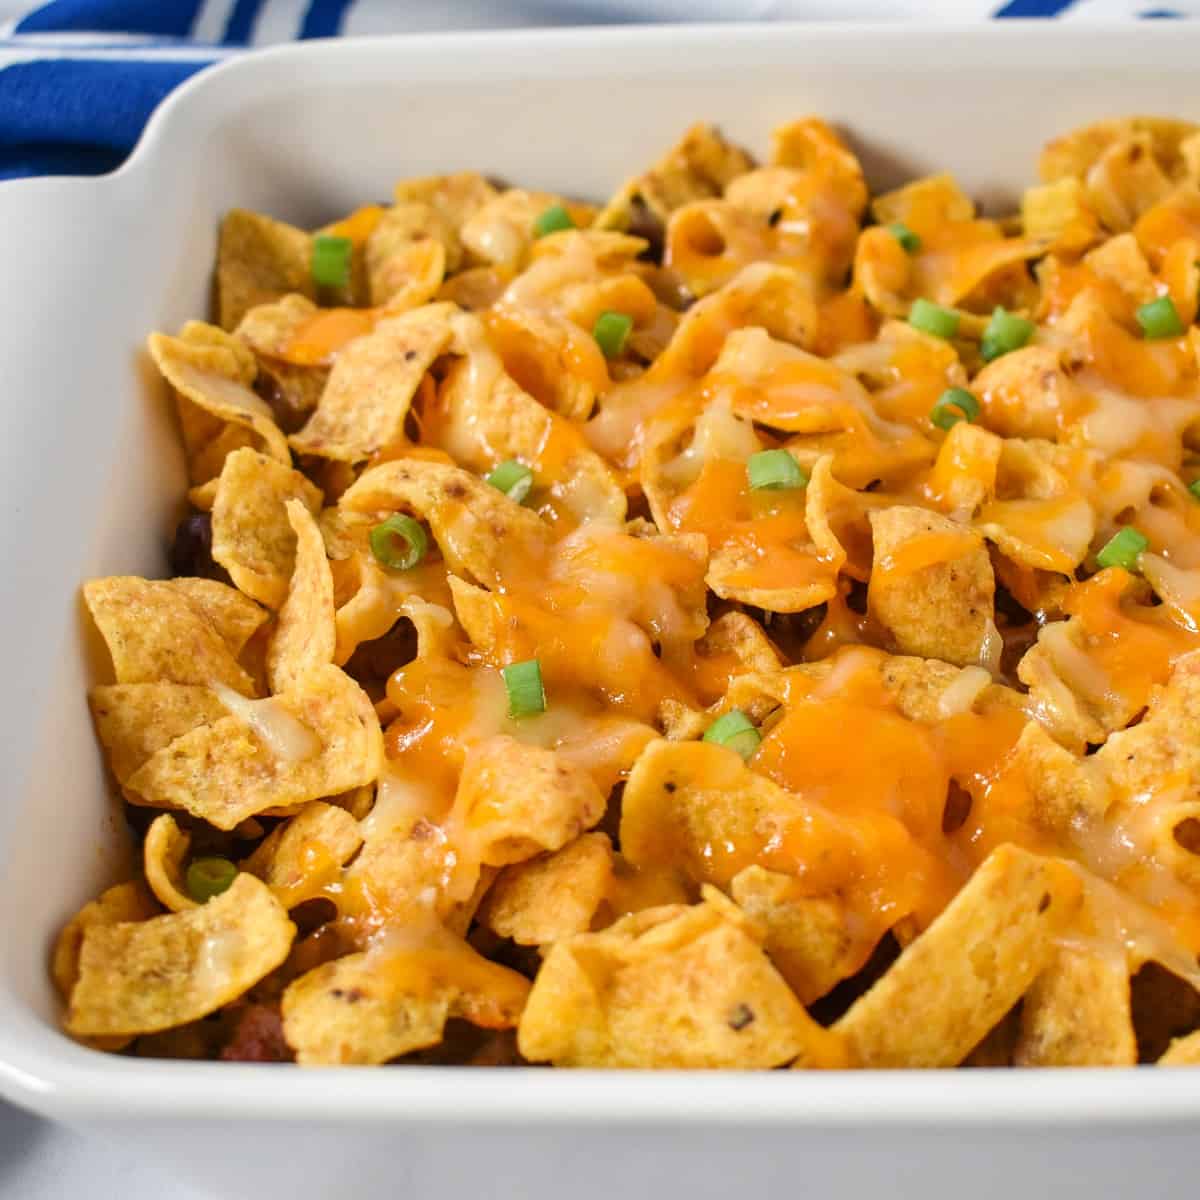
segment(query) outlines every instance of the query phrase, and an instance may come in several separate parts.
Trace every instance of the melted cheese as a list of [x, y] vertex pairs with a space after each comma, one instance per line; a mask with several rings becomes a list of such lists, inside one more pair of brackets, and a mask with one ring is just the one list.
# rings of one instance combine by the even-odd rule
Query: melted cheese
[[206, 933], [197, 948], [190, 983], [199, 995], [219, 995], [226, 992], [245, 947], [245, 936], [239, 929], [227, 928]]
[[213, 684], [213, 690], [232, 715], [247, 725], [278, 761], [287, 764], [297, 763], [316, 756], [321, 750], [321, 742], [313, 732], [274, 698], [251, 700], [220, 684]]
[[[611, 793], [667, 720], [716, 703], [749, 667], [740, 646], [700, 654], [713, 590], [766, 608], [765, 625], [791, 658], [827, 664], [823, 678], [791, 673], [750, 767], [788, 790], [792, 801], [739, 841], [713, 838], [687, 871], [618, 868], [609, 915], [692, 897], [701, 879], [724, 884], [753, 863], [794, 876], [805, 895], [839, 895], [848, 909], [844, 971], [856, 971], [888, 928], [928, 925], [994, 847], [1010, 842], [1072, 860], [1087, 883], [1093, 926], [1074, 935], [1136, 964], [1151, 957], [1194, 980], [1200, 904], [1163, 849], [1184, 802], [1168, 780], [1152, 796], [1113, 796], [1103, 819], [1051, 835], [1040, 823], [1014, 748], [1029, 720], [1045, 720], [1056, 698], [996, 697], [1003, 649], [1039, 644], [1067, 703], [1131, 714], [1144, 708], [1184, 654], [1200, 647], [1200, 509], [1179, 474], [1200, 429], [1196, 335], [1150, 342], [1136, 331], [1134, 288], [1101, 260], [1043, 260], [1034, 285], [1024, 263], [1041, 247], [983, 219], [947, 179], [934, 179], [885, 199], [922, 241], [918, 254], [902, 255], [874, 229], [859, 239], [857, 189], [826, 165], [787, 172], [777, 207], [748, 191], [679, 208], [668, 226], [667, 275], [583, 233], [529, 246], [529, 228], [499, 207], [474, 232], [485, 257], [510, 264], [480, 313], [452, 316], [453, 348], [420, 386], [421, 446], [390, 449], [479, 465], [502, 457], [475, 423], [446, 420], [447, 390], [461, 387], [480, 411], [500, 403], [512, 379], [545, 407], [535, 462], [546, 546], [505, 545], [467, 636], [454, 619], [444, 564], [433, 559], [402, 575], [369, 568], [337, 613], [339, 661], [406, 615], [439, 634], [387, 682], [387, 767], [362, 831], [371, 847], [398, 833], [419, 842], [433, 882], [410, 903], [402, 933], [385, 889], [349, 869], [324, 890], [385, 970], [410, 970], [418, 959], [470, 974], [475, 968], [437, 921], [469, 901], [481, 878], [475, 834], [454, 813], [459, 776], [470, 747], [500, 733], [556, 752]], [[887, 632], [851, 606], [851, 579], [877, 588], [976, 551], [983, 537], [1010, 592], [1040, 618], [1019, 628], [989, 619], [979, 659], [926, 698], [925, 721], [907, 718], [882, 681]], [[1194, 313], [1200, 203], [1183, 191], [1142, 213], [1134, 228], [1151, 294], [1173, 296], [1186, 323]], [[375, 310], [323, 309], [293, 333], [285, 358], [322, 365], [375, 325]], [[250, 701], [221, 688], [222, 701], [284, 762], [317, 752], [312, 733], [274, 700]], [[1041, 326], [1030, 352], [999, 359], [974, 383], [980, 317], [997, 304], [1036, 313]], [[919, 536], [875, 560], [868, 513], [894, 503], [953, 513], [963, 530]], [[745, 460], [782, 443], [806, 465], [830, 463], [825, 490], [752, 491]], [[612, 514], [602, 479], [565, 470], [584, 446], [608, 461], [634, 512], [645, 496], [666, 537], [632, 537]], [[598, 311], [626, 311], [659, 355], [606, 363], [589, 331]], [[884, 317], [921, 296], [965, 308], [960, 341], [938, 341]], [[500, 667], [537, 657], [549, 700], [545, 714], [510, 719]], [[1151, 541], [1137, 582], [1117, 570], [1087, 576], [1097, 550], [1121, 526], [1134, 525]], [[943, 390], [976, 386], [984, 425], [946, 436], [928, 417]], [[244, 412], [263, 413], [257, 397], [240, 383], [189, 367], [183, 381]], [[682, 316], [666, 310], [665, 277], [703, 297]], [[952, 786], [972, 801], [961, 829], [942, 828]], [[815, 605], [827, 609], [801, 631], [772, 615]], [[361, 244], [379, 215], [363, 209], [342, 225]], [[478, 523], [466, 516], [446, 537], [476, 539]], [[562, 382], [574, 384], [578, 407], [557, 407]]]

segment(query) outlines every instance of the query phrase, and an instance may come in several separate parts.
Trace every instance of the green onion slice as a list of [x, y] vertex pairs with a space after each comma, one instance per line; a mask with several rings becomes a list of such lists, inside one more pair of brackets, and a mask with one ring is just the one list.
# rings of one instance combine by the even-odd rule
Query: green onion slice
[[1198, 478], [1189, 485], [1188, 486], [1188, 491], [1198, 500], [1200, 500], [1200, 478]]
[[533, 482], [533, 475], [529, 468], [515, 460], [508, 460], [498, 465], [486, 478], [487, 483], [503, 493], [516, 503], [522, 503], [530, 492]]
[[753, 454], [747, 461], [747, 472], [750, 488], [754, 490], [769, 489], [796, 489], [806, 487], [809, 477], [789, 452], [783, 449], [770, 449]]
[[959, 314], [954, 310], [946, 308], [919, 297], [911, 306], [908, 319], [910, 325], [923, 332], [948, 340], [956, 336], [959, 326]]
[[192, 899], [201, 904], [226, 891], [233, 883], [238, 873], [238, 868], [232, 861], [219, 857], [202, 857], [193, 860], [187, 868], [185, 881], [187, 890]]
[[349, 285], [352, 249], [352, 240], [346, 237], [318, 236], [314, 239], [311, 266], [311, 271], [314, 282], [320, 286], [340, 288]]
[[948, 431], [958, 422], [964, 420], [971, 422], [977, 421], [981, 413], [979, 402], [971, 392], [964, 388], [955, 387], [945, 390], [930, 412], [930, 421], [939, 428]]
[[598, 316], [593, 327], [593, 336], [605, 357], [611, 359], [620, 355], [633, 325], [633, 319], [626, 314], [606, 310]]
[[534, 220], [533, 229], [535, 236], [540, 238], [549, 234], [575, 228], [575, 224], [566, 208], [560, 203], [547, 208]]
[[422, 561], [428, 549], [428, 539], [424, 529], [414, 518], [404, 514], [394, 514], [382, 523], [370, 528], [369, 541], [373, 556], [384, 566], [394, 570], [409, 570]]
[[538, 659], [531, 659], [502, 668], [501, 673], [507, 692], [509, 718], [520, 718], [538, 714], [546, 711], [546, 698]]
[[1162, 296], [1141, 306], [1136, 311], [1136, 318], [1147, 339], [1160, 339], [1178, 337], [1184, 333], [1185, 328], [1170, 296]]
[[902, 222], [895, 222], [887, 226], [888, 231], [908, 254], [917, 253], [921, 248], [922, 243], [920, 237], [906, 225]]
[[1140, 556], [1149, 546], [1149, 539], [1133, 526], [1125, 526], [1118, 531], [1097, 554], [1097, 562], [1101, 568], [1120, 567], [1132, 572], [1136, 570]]
[[718, 718], [703, 734], [703, 741], [722, 745], [735, 751], [744, 759], [749, 759], [758, 747], [762, 739], [758, 730], [742, 710], [733, 709]]
[[996, 307], [984, 331], [981, 341], [981, 357], [987, 362], [1024, 347], [1036, 331], [1034, 322], [1015, 314], [1008, 313], [1003, 307]]

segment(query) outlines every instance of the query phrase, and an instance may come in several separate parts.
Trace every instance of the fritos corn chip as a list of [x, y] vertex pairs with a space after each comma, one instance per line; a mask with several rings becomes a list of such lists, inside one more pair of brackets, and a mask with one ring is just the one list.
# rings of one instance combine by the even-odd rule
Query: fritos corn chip
[[[1080, 882], [1066, 865], [1003, 846], [986, 862], [936, 922], [904, 952], [891, 969], [834, 1027], [847, 1041], [852, 1062], [865, 1067], [952, 1066], [960, 1062], [1009, 1009], [1051, 959], [1056, 935], [1068, 925], [1081, 900]], [[954, 956], [944, 951], [950, 945], [957, 947]]]
[[580, 934], [555, 944], [539, 974], [521, 1019], [518, 1046], [525, 1057], [558, 1065], [589, 1067], [621, 1066], [698, 1068], [779, 1066], [798, 1059], [808, 1066], [838, 1066], [842, 1052], [837, 1038], [811, 1020], [763, 954], [759, 929], [718, 893], [710, 892], [699, 906], [650, 909], [624, 919], [602, 933]]
[[508, 937], [519, 944], [536, 945], [555, 942], [566, 936], [587, 931], [600, 906], [609, 893], [613, 875], [611, 843], [604, 833], [586, 833], [554, 852], [535, 857], [502, 870], [486, 894], [478, 915], [479, 922], [503, 937]]
[[147, 804], [187, 810], [221, 829], [232, 829], [239, 821], [270, 808], [291, 805], [348, 790], [378, 777], [382, 752], [377, 716], [361, 689], [339, 669], [330, 665], [311, 669], [294, 689], [266, 700], [231, 705], [231, 694], [221, 696], [231, 714], [179, 737], [153, 755], [128, 778], [126, 786]]
[[164, 813], [153, 821], [147, 832], [143, 846], [144, 873], [148, 884], [158, 901], [171, 912], [181, 912], [197, 907], [197, 901], [188, 894], [184, 880], [185, 865], [191, 840], [170, 814]]
[[228, 455], [221, 473], [212, 509], [213, 558], [227, 569], [239, 588], [274, 610], [283, 603], [294, 561], [296, 536], [287, 514], [287, 502], [298, 499], [312, 512], [320, 507], [322, 493], [302, 475], [246, 448]]
[[292, 226], [246, 210], [236, 209], [228, 213], [221, 227], [216, 267], [219, 318], [222, 329], [233, 330], [247, 312], [257, 305], [272, 301], [287, 293], [301, 293], [311, 296], [315, 291], [310, 272], [311, 236]]
[[299, 500], [293, 499], [286, 502], [286, 514], [297, 539], [294, 569], [286, 598], [281, 606], [268, 650], [267, 666], [272, 692], [278, 693], [300, 684], [309, 670], [333, 662], [336, 645], [336, 632], [333, 583], [323, 538], [308, 508]]
[[148, 1033], [180, 1025], [210, 1013], [238, 996], [283, 961], [296, 931], [282, 907], [259, 881], [243, 873], [225, 893], [196, 908], [146, 920], [91, 926], [85, 930], [79, 960], [79, 977], [72, 990], [66, 1024], [72, 1033], [90, 1036]]
[[[90, 582], [84, 587], [84, 599], [109, 648], [118, 684], [221, 684], [246, 695], [252, 694], [252, 682], [204, 610], [171, 582], [145, 580], [134, 577], [114, 577]], [[180, 646], [187, 646], [187, 654], [180, 654]]]

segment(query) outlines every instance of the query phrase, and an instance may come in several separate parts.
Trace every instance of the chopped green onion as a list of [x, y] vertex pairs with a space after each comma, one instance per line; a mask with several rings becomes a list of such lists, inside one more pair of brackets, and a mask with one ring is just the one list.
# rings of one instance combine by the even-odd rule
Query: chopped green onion
[[930, 412], [930, 421], [939, 428], [948, 431], [958, 422], [964, 420], [971, 422], [977, 421], [981, 413], [979, 402], [971, 392], [964, 388], [954, 387], [944, 391]]
[[546, 701], [539, 661], [532, 659], [502, 667], [501, 673], [507, 692], [509, 718], [519, 718], [535, 715], [546, 711]]
[[311, 271], [314, 282], [320, 286], [339, 288], [347, 286], [350, 280], [352, 240], [346, 237], [318, 236], [314, 239], [311, 266]]
[[529, 468], [514, 460], [508, 460], [497, 466], [486, 478], [487, 483], [503, 493], [516, 503], [522, 503], [530, 492], [533, 482], [533, 475]]
[[1200, 500], [1200, 478], [1198, 478], [1189, 485], [1188, 486], [1188, 491], [1198, 500]]
[[1149, 546], [1149, 540], [1133, 526], [1125, 526], [1118, 531], [1097, 554], [1097, 562], [1101, 568], [1122, 567], [1131, 572], [1136, 570], [1140, 556]]
[[956, 336], [959, 326], [959, 314], [954, 310], [945, 308], [920, 297], [912, 303], [908, 318], [909, 324], [920, 331], [948, 340]]
[[238, 867], [230, 860], [219, 857], [202, 857], [192, 861], [186, 872], [186, 888], [192, 899], [202, 904], [226, 891], [233, 883], [238, 873]]
[[921, 248], [922, 243], [920, 237], [906, 225], [902, 222], [895, 222], [887, 226], [888, 231], [908, 254], [917, 253]]
[[794, 489], [806, 487], [809, 478], [790, 453], [783, 449], [773, 449], [754, 453], [747, 461], [747, 473], [751, 489]]
[[545, 209], [535, 220], [533, 224], [533, 231], [536, 237], [542, 237], [552, 233], [575, 228], [575, 224], [566, 208], [562, 205], [556, 204]]
[[409, 570], [421, 562], [427, 552], [428, 540], [425, 531], [418, 521], [404, 514], [395, 514], [369, 531], [369, 543], [374, 557], [384, 566], [394, 570]]
[[703, 741], [722, 745], [735, 751], [744, 759], [748, 759], [758, 747], [762, 739], [758, 730], [742, 710], [733, 709], [718, 718], [703, 734]]
[[1176, 337], [1184, 334], [1184, 326], [1170, 296], [1162, 296], [1141, 306], [1136, 311], [1136, 318], [1147, 339], [1160, 339]]
[[620, 312], [605, 311], [598, 316], [593, 327], [593, 336], [606, 358], [614, 358], [621, 354], [628, 336], [633, 326], [633, 318]]
[[1002, 307], [996, 307], [984, 331], [981, 342], [981, 357], [988, 363], [1003, 355], [1019, 349], [1026, 345], [1037, 329], [1032, 321], [1018, 315], [1009, 313]]

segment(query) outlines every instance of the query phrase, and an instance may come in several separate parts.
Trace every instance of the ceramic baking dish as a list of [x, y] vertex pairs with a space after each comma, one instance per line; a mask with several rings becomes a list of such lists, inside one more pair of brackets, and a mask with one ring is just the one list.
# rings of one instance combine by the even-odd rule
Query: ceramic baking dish
[[126, 1138], [210, 1181], [222, 1196], [545, 1195], [702, 1196], [797, 1188], [841, 1195], [1004, 1196], [1161, 1194], [1192, 1182], [1191, 1145], [1200, 1111], [1200, 1071], [657, 1075], [426, 1068], [325, 1070], [142, 1061], [92, 1053], [61, 1036], [45, 965], [58, 925], [120, 872], [124, 829], [107, 790], [84, 699], [95, 655], [76, 595], [79, 581], [95, 574], [163, 573], [165, 536], [177, 514], [184, 472], [162, 393], [145, 364], [144, 335], [206, 310], [217, 217], [236, 203], [311, 226], [389, 190], [396, 177], [470, 166], [529, 185], [599, 198], [698, 118], [714, 119], [735, 139], [761, 149], [773, 123], [816, 111], [848, 130], [876, 187], [934, 168], [950, 168], [985, 203], [1015, 196], [1044, 138], [1082, 121], [1140, 110], [1200, 118], [1200, 26], [1168, 24], [1115, 30], [1013, 25], [970, 29], [732, 26], [420, 37], [291, 46], [218, 67], [185, 86], [153, 119], [133, 159], [109, 178], [33, 180], [0, 187], [6, 285], [0, 296], [3, 605], [0, 710], [5, 785], [0, 820], [0, 1093], [49, 1116]]

